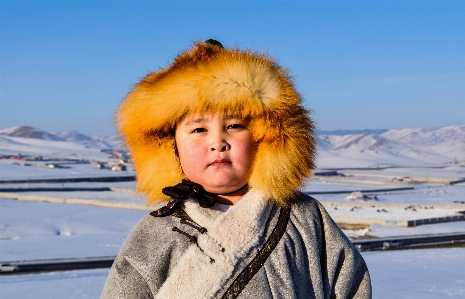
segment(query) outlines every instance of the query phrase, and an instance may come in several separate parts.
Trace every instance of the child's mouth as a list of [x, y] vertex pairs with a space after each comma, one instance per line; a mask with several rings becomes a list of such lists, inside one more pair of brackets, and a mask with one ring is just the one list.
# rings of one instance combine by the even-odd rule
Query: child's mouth
[[222, 166], [231, 164], [232, 163], [228, 160], [224, 159], [218, 159], [214, 161], [209, 165], [212, 166]]

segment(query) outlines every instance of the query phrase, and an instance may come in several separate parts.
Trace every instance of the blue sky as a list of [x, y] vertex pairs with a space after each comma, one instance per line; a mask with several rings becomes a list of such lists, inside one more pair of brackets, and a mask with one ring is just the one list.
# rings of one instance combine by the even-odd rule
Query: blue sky
[[132, 85], [147, 73], [165, 66], [181, 51], [189, 48], [194, 40], [216, 39], [228, 47], [236, 46], [267, 52], [289, 70], [320, 130], [420, 127], [431, 128], [465, 123], [465, 1], [6, 1], [0, 0], [0, 128], [27, 125], [50, 131], [78, 131], [89, 134], [114, 135], [113, 113]]

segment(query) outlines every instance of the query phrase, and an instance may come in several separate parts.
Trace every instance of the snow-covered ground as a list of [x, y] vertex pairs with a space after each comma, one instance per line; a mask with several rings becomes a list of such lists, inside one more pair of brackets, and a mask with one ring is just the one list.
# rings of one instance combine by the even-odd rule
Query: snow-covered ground
[[[116, 255], [126, 235], [135, 224], [147, 211], [98, 207], [82, 204], [58, 204], [24, 200], [17, 200], [2, 198], [0, 202], [0, 261], [25, 260], [35, 259], [85, 257]], [[411, 227], [405, 227], [378, 225], [372, 225], [368, 228], [356, 231], [345, 231], [350, 236], [358, 237], [367, 236], [382, 237], [437, 233], [465, 232], [465, 221]], [[371, 208], [364, 208], [356, 209], [352, 212], [348, 211], [348, 207], [339, 206], [337, 211], [332, 206], [327, 206], [328, 212], [334, 216], [340, 215], [339, 210], [343, 211], [342, 215], [364, 212], [364, 217], [369, 218], [381, 217], [380, 213]], [[434, 214], [450, 214], [453, 210], [445, 209], [433, 210], [435, 209], [418, 210], [418, 212], [406, 211], [402, 209], [404, 213], [412, 216]], [[113, 193], [120, 194], [117, 192], [94, 192], [92, 196], [98, 196], [98, 193]], [[398, 219], [403, 219], [391, 212], [392, 216]], [[120, 193], [126, 196], [140, 196], [124, 193]], [[390, 214], [389, 210], [381, 216]], [[81, 192], [82, 195], [91, 192]]]
[[20, 201], [1, 198], [0, 203], [0, 261], [6, 261], [61, 258], [104, 256], [116, 255], [125, 237], [138, 220], [148, 213], [145, 211], [107, 208], [84, 205], [46, 203], [34, 201]]
[[85, 270], [73, 271], [55, 272], [39, 274], [4, 276], [0, 276], [0, 298], [31, 298], [38, 299], [63, 298], [70, 299], [99, 298], [100, 294], [109, 271], [109, 269], [97, 269], [93, 270]]
[[427, 298], [431, 299], [456, 298], [465, 298], [465, 248], [451, 248], [449, 249], [431, 249], [381, 252], [366, 252], [362, 253], [366, 261], [369, 268], [372, 280], [373, 292], [373, 298]]
[[[131, 166], [127, 171], [119, 171], [117, 172], [105, 169], [97, 169], [96, 164], [69, 164], [70, 168], [51, 168], [41, 167], [23, 166], [16, 164], [10, 160], [0, 159], [0, 181], [5, 180], [28, 180], [51, 179], [69, 178], [92, 177], [125, 176], [134, 175], [134, 173]], [[101, 153], [91, 153], [98, 155], [102, 156]], [[102, 159], [106, 158], [106, 154]], [[3, 183], [0, 188], [3, 188]]]

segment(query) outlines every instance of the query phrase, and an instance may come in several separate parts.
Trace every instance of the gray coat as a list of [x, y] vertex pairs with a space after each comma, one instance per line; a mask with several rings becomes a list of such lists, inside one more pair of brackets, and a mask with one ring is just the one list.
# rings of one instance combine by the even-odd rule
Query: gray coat
[[[255, 239], [246, 244], [234, 262], [224, 266], [224, 273], [215, 272], [214, 266], [221, 267], [221, 254], [229, 249], [224, 241], [218, 242], [219, 250], [215, 253], [204, 245], [203, 236], [194, 226], [198, 225], [182, 210], [178, 210], [173, 216], [155, 217], [148, 215], [141, 219], [126, 239], [112, 267], [100, 298], [174, 298], [172, 294], [179, 294], [174, 297], [224, 298], [371, 298], [371, 283], [367, 267], [361, 255], [333, 221], [319, 202], [309, 196], [299, 193], [290, 208], [289, 221], [282, 226], [282, 236], [276, 244], [269, 240], [279, 232], [278, 220], [284, 218], [285, 210], [269, 204], [268, 211], [261, 216], [263, 221]], [[180, 272], [176, 267], [178, 263], [182, 265], [184, 272], [189, 274], [168, 283], [175, 292], [161, 291], [163, 284], [173, 275]], [[195, 285], [206, 286], [214, 285], [212, 289], [203, 295], [196, 294]], [[189, 255], [204, 262], [195, 261], [193, 265], [180, 261]], [[244, 283], [251, 274], [246, 272], [252, 267], [258, 270], [248, 283]], [[275, 247], [268, 256], [267, 252], [270, 244]], [[266, 209], [257, 206], [257, 211]], [[179, 230], [174, 232], [173, 226]]]

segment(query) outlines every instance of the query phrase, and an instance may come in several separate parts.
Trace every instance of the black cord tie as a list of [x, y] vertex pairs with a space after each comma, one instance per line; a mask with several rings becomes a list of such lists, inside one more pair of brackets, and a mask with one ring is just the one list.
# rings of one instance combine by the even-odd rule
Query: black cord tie
[[218, 194], [211, 193], [207, 191], [199, 184], [183, 179], [181, 183], [176, 184], [178, 185], [166, 187], [162, 189], [162, 193], [172, 198], [165, 206], [149, 214], [155, 217], [165, 216], [170, 213], [178, 204], [182, 202], [188, 198], [193, 198], [197, 199], [200, 206], [204, 208], [211, 208], [216, 202], [218, 196], [231, 194], [241, 190], [248, 187], [247, 184], [238, 189], [231, 192], [226, 193]]
[[[201, 233], [202, 234], [206, 233], [207, 231], [207, 229], [198, 225], [198, 224], [191, 222], [185, 219], [181, 219], [179, 223], [187, 225], [195, 229]], [[225, 252], [225, 248], [224, 248], [220, 245], [218, 246], [221, 248], [221, 252]]]
[[173, 231], [177, 232], [183, 235], [189, 239], [191, 243], [198, 244], [197, 242], [197, 238], [194, 236], [190, 235], [187, 233], [181, 230], [176, 227], [173, 227], [172, 230]]
[[183, 224], [187, 225], [195, 229], [201, 233], [202, 234], [206, 233], [207, 231], [207, 229], [203, 227], [197, 225], [186, 220], [186, 219], [182, 219], [181, 218], [180, 223]]
[[159, 217], [168, 214], [180, 203], [190, 197], [193, 198], [198, 199], [200, 206], [204, 208], [209, 208], [213, 206], [216, 202], [217, 197], [215, 194], [207, 192], [201, 185], [191, 182], [187, 180], [183, 179], [181, 183], [176, 184], [178, 185], [166, 187], [162, 189], [162, 193], [172, 198], [172, 199], [168, 204], [161, 208], [149, 214], [155, 217]]
[[[173, 231], [177, 232], [181, 234], [189, 239], [191, 243], [196, 244], [196, 245], [200, 250], [200, 251], [204, 252], [204, 251], [199, 245], [197, 239], [197, 237], [189, 234], [181, 230], [176, 227], [173, 227], [172, 230]], [[211, 257], [207, 255], [210, 259], [210, 263], [215, 263], [215, 260]], [[224, 252], [224, 249], [223, 250]]]

